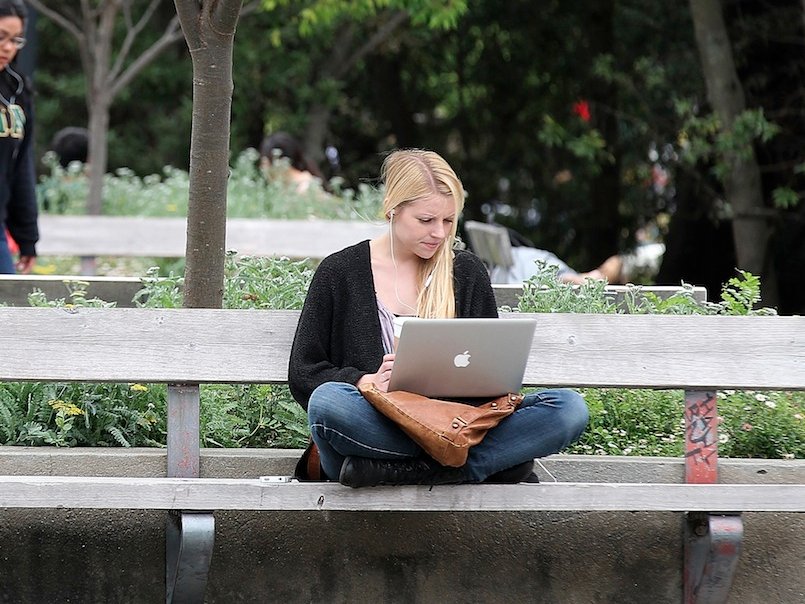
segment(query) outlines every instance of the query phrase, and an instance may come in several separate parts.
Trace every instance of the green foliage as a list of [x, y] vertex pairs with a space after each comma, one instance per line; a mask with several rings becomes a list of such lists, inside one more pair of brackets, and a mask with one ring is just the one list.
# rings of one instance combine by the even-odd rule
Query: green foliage
[[154, 446], [164, 442], [165, 428], [165, 386], [146, 386], [139, 384], [13, 383], [0, 383], [0, 444], [75, 446]]
[[805, 397], [802, 393], [782, 392], [761, 392], [725, 390], [719, 393], [719, 416], [723, 419], [719, 428], [719, 454], [729, 457], [778, 458], [788, 459], [805, 458]]
[[682, 160], [691, 165], [704, 161], [713, 162], [713, 173], [722, 181], [726, 178], [736, 160], [747, 160], [754, 154], [754, 145], [766, 143], [780, 132], [781, 128], [767, 119], [762, 109], [746, 109], [737, 116], [730, 128], [725, 127], [714, 113], [701, 116], [697, 114], [695, 104], [687, 100], [677, 100], [676, 111], [683, 120], [680, 151]]
[[721, 293], [721, 299], [716, 302], [699, 302], [693, 297], [694, 290], [692, 286], [683, 283], [679, 291], [666, 298], [662, 298], [653, 292], [645, 291], [642, 286], [628, 285], [621, 301], [615, 302], [611, 293], [606, 291], [606, 281], [587, 279], [582, 286], [559, 282], [557, 278], [557, 267], [538, 261], [536, 273], [523, 284], [523, 291], [516, 309], [521, 312], [550, 313], [589, 313], [608, 314], [619, 313], [642, 314], [698, 314], [721, 315], [772, 315], [777, 313], [772, 308], [755, 308], [761, 299], [759, 278], [745, 271], [739, 270], [739, 276], [729, 279]]
[[[225, 269], [223, 307], [231, 309], [261, 308], [266, 309], [300, 309], [314, 272], [308, 261], [293, 261], [286, 258], [264, 257], [240, 257], [231, 252], [226, 258]], [[134, 298], [138, 306], [153, 308], [180, 308], [183, 303], [182, 290], [184, 278], [173, 274], [163, 277], [159, 275], [159, 270], [156, 267], [149, 269], [145, 277], [141, 278], [143, 286]]]
[[796, 207], [801, 201], [800, 195], [795, 191], [789, 187], [777, 187], [772, 192], [772, 197], [775, 207], [781, 209], [790, 209]]
[[569, 449], [568, 453], [610, 455], [680, 456], [684, 447], [683, 413], [684, 405], [684, 394], [680, 391], [627, 390], [615, 389], [589, 389], [581, 390], [590, 411], [590, 423], [579, 441]]
[[[582, 389], [582, 393], [590, 410], [590, 424], [580, 440], [569, 448], [568, 453], [607, 455], [631, 455], [680, 457], [684, 450], [684, 392], [678, 391]], [[773, 391], [763, 392], [725, 390], [718, 393], [719, 427], [719, 456], [726, 457], [788, 459], [805, 458], [805, 394]]]
[[[446, 2], [433, 2], [429, 0], [314, 0], [300, 9], [294, 20], [303, 36], [311, 36], [322, 28], [330, 26], [342, 19], [349, 19], [353, 21], [363, 21], [375, 16], [379, 11], [391, 9], [404, 11], [408, 13], [414, 25], [437, 29], [449, 29], [455, 27], [459, 18], [467, 9], [467, 2], [463, 0], [450, 0]], [[290, 0], [262, 0], [263, 8], [268, 11], [274, 11], [282, 7], [292, 6], [297, 3]]]

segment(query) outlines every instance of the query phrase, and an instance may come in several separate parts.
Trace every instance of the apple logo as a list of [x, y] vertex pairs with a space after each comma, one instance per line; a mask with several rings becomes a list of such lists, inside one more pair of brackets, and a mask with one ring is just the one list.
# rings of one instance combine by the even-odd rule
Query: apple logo
[[464, 351], [464, 353], [459, 354], [454, 357], [454, 365], [459, 368], [467, 367], [470, 363], [471, 356], [468, 351]]

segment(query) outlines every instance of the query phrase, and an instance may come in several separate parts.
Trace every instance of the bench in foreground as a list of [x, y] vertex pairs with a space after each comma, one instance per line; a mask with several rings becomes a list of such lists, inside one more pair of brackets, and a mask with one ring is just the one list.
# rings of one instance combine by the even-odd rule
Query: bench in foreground
[[742, 543], [742, 512], [805, 511], [805, 485], [748, 485], [718, 484], [717, 388], [805, 390], [805, 318], [614, 315], [535, 315], [537, 326], [525, 378], [526, 385], [674, 388], [685, 389], [686, 484], [606, 484], [476, 485], [350, 489], [337, 484], [302, 484], [264, 480], [199, 478], [199, 383], [287, 383], [288, 356], [298, 316], [296, 311], [214, 310], [0, 308], [0, 348], [5, 352], [0, 381], [168, 382], [168, 478], [0, 477], [0, 507], [38, 507], [143, 508], [171, 510], [167, 536], [167, 592], [169, 601], [202, 601], [213, 547], [216, 509], [417, 511], [566, 510], [685, 511], [684, 602], [726, 602]]

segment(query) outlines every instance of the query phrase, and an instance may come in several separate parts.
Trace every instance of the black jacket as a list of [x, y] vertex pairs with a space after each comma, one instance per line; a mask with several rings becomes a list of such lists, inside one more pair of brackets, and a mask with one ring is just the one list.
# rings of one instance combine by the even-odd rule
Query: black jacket
[[[34, 122], [33, 106], [30, 89], [24, 89], [12, 107], [18, 107], [22, 110], [11, 110], [0, 100], [0, 225], [5, 224], [12, 236], [19, 246], [21, 254], [27, 256], [36, 256], [35, 245], [39, 237], [37, 223], [38, 210], [35, 193], [34, 146], [33, 128]], [[4, 69], [0, 74], [0, 91], [6, 99], [10, 99], [16, 88], [17, 83]]]

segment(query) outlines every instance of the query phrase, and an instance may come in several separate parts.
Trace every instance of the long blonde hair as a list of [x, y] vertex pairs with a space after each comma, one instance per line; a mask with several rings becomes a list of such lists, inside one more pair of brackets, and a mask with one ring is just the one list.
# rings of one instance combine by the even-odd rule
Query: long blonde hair
[[387, 216], [398, 207], [435, 194], [451, 197], [455, 204], [455, 217], [448, 235], [434, 256], [423, 262], [419, 271], [417, 315], [424, 318], [451, 318], [455, 316], [455, 298], [453, 282], [453, 249], [459, 216], [464, 206], [464, 189], [461, 181], [446, 161], [435, 152], [417, 149], [395, 150], [385, 158], [380, 174], [385, 185], [385, 196], [383, 202], [383, 212]]

